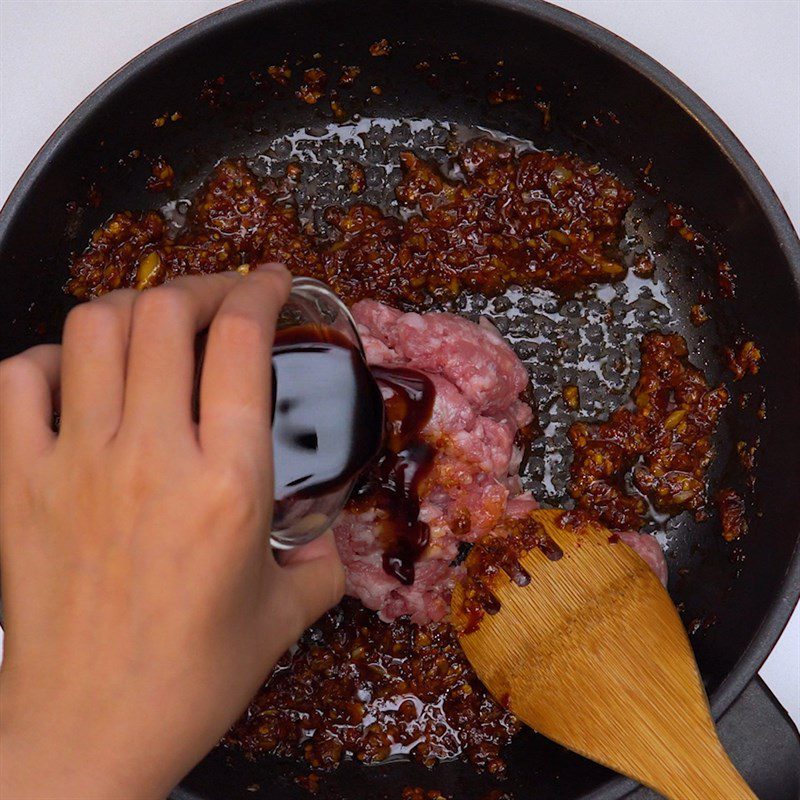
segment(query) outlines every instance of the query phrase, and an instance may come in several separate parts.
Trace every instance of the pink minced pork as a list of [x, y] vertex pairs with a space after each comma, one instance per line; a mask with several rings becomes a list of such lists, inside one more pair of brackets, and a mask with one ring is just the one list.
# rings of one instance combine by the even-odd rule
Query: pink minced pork
[[[503, 517], [520, 517], [539, 505], [521, 486], [519, 474], [522, 450], [514, 444], [517, 432], [532, 421], [531, 408], [519, 398], [529, 381], [526, 369], [493, 325], [484, 318], [477, 324], [449, 313], [405, 313], [375, 301], [363, 300], [352, 308], [370, 365], [411, 367], [428, 375], [437, 391], [431, 416], [421, 434], [436, 447], [436, 456], [421, 499], [420, 519], [430, 526], [430, 545], [416, 565], [414, 583], [406, 586], [383, 570], [378, 510], [371, 509], [359, 514], [344, 511], [333, 527], [347, 577], [346, 590], [387, 622], [407, 614], [415, 624], [438, 621], [448, 613], [451, 590], [463, 569], [452, 566], [461, 542], [473, 542], [494, 530]], [[620, 534], [620, 538], [639, 552], [661, 577], [655, 551], [661, 549], [651, 536], [640, 543], [634, 534]]]
[[538, 506], [521, 488], [518, 474], [522, 452], [513, 442], [518, 430], [532, 421], [532, 410], [518, 398], [529, 382], [526, 369], [488, 320], [478, 324], [448, 313], [405, 313], [373, 301], [361, 301], [352, 308], [371, 365], [405, 365], [428, 374], [436, 391], [431, 417], [422, 432], [425, 439], [437, 446], [434, 464], [421, 499], [420, 518], [430, 526], [431, 543], [416, 567], [414, 584], [406, 586], [382, 570], [382, 545], [378, 533], [378, 511], [370, 510], [360, 515], [344, 512], [333, 528], [347, 574], [347, 591], [388, 621], [407, 614], [418, 624], [439, 620], [448, 612], [451, 588], [461, 569], [451, 566], [461, 542], [471, 542], [492, 531], [507, 512], [508, 500], [513, 498], [515, 515]]
[[667, 586], [668, 570], [664, 554], [656, 538], [651, 535], [634, 531], [618, 532], [619, 538], [639, 555], [650, 567], [663, 585]]

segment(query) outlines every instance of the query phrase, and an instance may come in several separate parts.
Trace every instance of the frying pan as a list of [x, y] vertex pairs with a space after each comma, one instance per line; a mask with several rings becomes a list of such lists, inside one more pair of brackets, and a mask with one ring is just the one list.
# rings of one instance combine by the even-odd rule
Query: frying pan
[[[724, 742], [742, 771], [763, 800], [800, 797], [800, 753], [795, 729], [755, 674], [784, 627], [800, 591], [800, 495], [798, 491], [800, 428], [800, 244], [777, 198], [749, 154], [710, 109], [675, 77], [626, 42], [576, 16], [543, 3], [514, 0], [374, 0], [253, 0], [225, 9], [163, 40], [113, 76], [76, 110], [43, 147], [10, 196], [0, 219], [3, 357], [40, 342], [58, 340], [64, 317], [74, 301], [62, 293], [70, 252], [81, 249], [92, 230], [115, 210], [160, 207], [166, 198], [143, 191], [148, 159], [126, 157], [133, 150], [167, 159], [177, 174], [172, 199], [190, 194], [221, 156], [261, 153], [276, 136], [319, 124], [327, 109], [300, 104], [291, 92], [267, 91], [250, 75], [286, 58], [333, 70], [336, 63], [362, 65], [366, 85], [380, 86], [383, 93], [347, 98], [347, 113], [386, 118], [423, 117], [513, 134], [542, 147], [571, 150], [600, 163], [639, 191], [637, 214], [655, 231], [666, 200], [684, 204], [693, 227], [724, 249], [737, 275], [736, 297], [713, 306], [713, 324], [698, 330], [688, 323], [688, 307], [700, 286], [713, 286], [715, 262], [667, 239], [655, 240], [658, 268], [674, 300], [667, 323], [687, 337], [693, 356], [715, 381], [725, 377], [719, 366], [718, 347], [741, 335], [754, 338], [765, 354], [760, 374], [735, 387], [766, 401], [766, 420], [732, 402], [720, 433], [715, 486], [736, 472], [730, 443], [761, 437], [753, 490], [748, 496], [749, 534], [733, 546], [722, 541], [716, 519], [700, 524], [683, 514], [674, 524], [669, 544], [670, 590], [683, 613]], [[525, 730], [508, 748], [509, 776], [502, 789], [515, 798], [604, 799], [653, 795]], [[369, 767], [348, 763], [322, 782], [321, 797], [398, 799], [404, 786], [422, 786], [461, 800], [485, 798], [498, 784], [459, 761], [429, 769], [406, 762]], [[292, 781], [302, 768], [270, 759], [253, 765], [217, 749], [173, 793], [180, 800], [267, 797], [285, 800], [309, 796]], [[494, 106], [487, 102], [487, 87], [497, 70], [517, 80], [523, 100]], [[386, 36], [395, 45], [390, 57], [370, 58], [368, 45]], [[152, 120], [179, 110], [183, 119], [156, 127]], [[421, 77], [414, 64], [428, 60], [437, 77]]]

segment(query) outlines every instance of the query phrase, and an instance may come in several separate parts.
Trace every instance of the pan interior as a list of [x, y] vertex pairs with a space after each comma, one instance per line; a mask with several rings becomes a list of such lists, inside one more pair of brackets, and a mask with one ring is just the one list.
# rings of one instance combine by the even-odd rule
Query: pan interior
[[[168, 42], [124, 72], [75, 116], [31, 174], [0, 224], [0, 267], [3, 282], [2, 357], [43, 341], [57, 340], [72, 299], [62, 293], [70, 254], [82, 249], [94, 229], [117, 210], [163, 208], [179, 224], [189, 198], [219, 159], [242, 155], [261, 174], [278, 174], [293, 157], [306, 164], [296, 198], [306, 219], [317, 218], [326, 205], [353, 202], [338, 173], [347, 159], [364, 164], [368, 188], [360, 198], [398, 214], [393, 195], [399, 151], [408, 147], [449, 167], [446, 142], [484, 134], [512, 136], [525, 147], [570, 151], [607, 169], [637, 193], [624, 225], [627, 261], [648, 250], [656, 264], [654, 281], [629, 276], [619, 284], [596, 287], [574, 298], [512, 287], [502, 297], [460, 296], [449, 310], [492, 318], [530, 369], [544, 435], [536, 442], [525, 472], [526, 483], [541, 500], [564, 504], [569, 453], [564, 433], [575, 416], [598, 419], [625, 402], [638, 373], [638, 339], [646, 330], [674, 330], [687, 338], [691, 362], [704, 369], [711, 385], [728, 378], [720, 366], [719, 347], [742, 335], [753, 336], [765, 355], [760, 374], [739, 383], [718, 430], [711, 487], [721, 486], [735, 469], [734, 442], [762, 439], [752, 496], [748, 498], [750, 534], [738, 543], [724, 543], [715, 518], [699, 524], [686, 514], [669, 521], [653, 517], [648, 523], [667, 546], [671, 592], [693, 634], [692, 641], [706, 686], [713, 695], [731, 675], [744, 684], [739, 659], [765, 635], [764, 620], [773, 616], [800, 527], [800, 496], [797, 491], [800, 387], [796, 365], [800, 360], [798, 285], [787, 253], [748, 177], [693, 116], [635, 65], [605, 52], [618, 46], [610, 36], [601, 47], [563, 24], [546, 5], [478, 0], [372, 3], [368, 15], [359, 0], [280, 0], [239, 5]], [[461, 762], [442, 763], [431, 771], [409, 762], [368, 767], [348, 762], [322, 781], [320, 797], [398, 799], [409, 785], [437, 790], [447, 797], [480, 799], [618, 797], [624, 788], [602, 789], [611, 775], [524, 730], [508, 748], [509, 779], [501, 786]], [[254, 764], [216, 750], [186, 778], [180, 796], [215, 800], [258, 797], [309, 798], [293, 779], [305, 768], [270, 759]], [[716, 260], [666, 231], [667, 201], [684, 204], [693, 227], [724, 245], [737, 276], [736, 297], [711, 307], [711, 321], [697, 329], [688, 315], [700, 292], [716, 286]], [[362, 66], [357, 87], [339, 92], [347, 121], [336, 122], [327, 106], [300, 103], [293, 93], [304, 70], [314, 66], [336, 75], [345, 63]], [[167, 196], [145, 192], [151, 159], [162, 156], [175, 168], [175, 187]], [[517, 103], [487, 104], [487, 90], [514, 78], [522, 97]], [[296, 74], [290, 87], [262, 81], [267, 67], [285, 60]], [[581, 410], [567, 410], [559, 392], [569, 382], [580, 388]], [[371, 58], [369, 46], [386, 35], [394, 48], [386, 57]], [[762, 395], [767, 401], [766, 421], [755, 416]], [[651, 191], [643, 184], [642, 171], [650, 165]], [[202, 101], [217, 86], [219, 103]]]
[[[543, 288], [512, 286], [497, 297], [465, 292], [447, 303], [426, 302], [426, 309], [455, 312], [476, 321], [481, 315], [489, 318], [512, 346], [529, 371], [542, 434], [535, 440], [523, 469], [523, 484], [543, 503], [557, 507], [573, 507], [567, 488], [571, 450], [566, 433], [574, 420], [603, 420], [616, 408], [631, 403], [629, 395], [639, 375], [641, 337], [649, 330], [679, 332], [688, 339], [692, 363], [703, 368], [712, 382], [721, 379], [718, 352], [721, 341], [720, 327], [711, 322], [700, 331], [689, 320], [690, 298], [698, 296], [697, 276], [673, 268], [669, 255], [674, 248], [695, 261], [697, 257], [675, 241], [676, 235], [667, 231], [665, 206], [640, 191], [625, 218], [621, 249], [628, 271], [623, 281], [590, 287], [569, 298]], [[348, 206], [355, 201], [378, 206], [384, 213], [400, 216], [412, 213], [398, 204], [393, 191], [401, 178], [400, 155], [404, 150], [436, 162], [444, 174], [453, 179], [463, 178], [452, 156], [454, 146], [480, 136], [510, 143], [521, 152], [538, 148], [534, 142], [482, 126], [427, 118], [381, 117], [362, 117], [345, 123], [321, 122], [277, 134], [246, 159], [253, 172], [265, 178], [282, 179], [291, 163], [303, 168], [292, 192], [302, 222], [312, 224], [320, 237], [335, 236], [323, 213], [331, 206]], [[687, 625], [704, 614], [679, 572], [691, 549], [714, 548], [720, 538], [715, 524], [697, 524], [689, 512], [671, 518], [650, 507], [645, 529], [654, 533], [664, 548], [671, 568], [673, 597], [682, 605]], [[459, 785], [489, 788], [494, 784], [485, 776], [468, 776], [455, 764], [442, 764], [419, 775], [420, 785], [430, 785], [446, 794], [455, 774]], [[257, 796], [261, 786], [257, 768], [232, 754], [215, 753], [209, 763], [230, 760], [235, 766], [237, 785], [245, 774], [252, 777], [251, 791]], [[322, 779], [323, 792], [343, 792], [352, 771], [360, 766], [345, 762], [335, 774]], [[177, 229], [182, 225], [191, 205], [191, 196], [169, 201], [161, 210]], [[525, 731], [510, 747], [509, 773], [515, 775], [515, 760], [530, 758], [532, 733]], [[348, 172], [353, 162], [363, 166], [367, 186], [355, 199], [349, 188]], [[394, 764], [368, 767], [366, 780], [377, 780], [381, 787], [395, 779]], [[639, 256], [646, 255], [657, 265], [651, 278], [638, 277], [632, 268]], [[561, 394], [567, 384], [579, 387], [580, 409], [571, 411]], [[535, 748], [542, 750], [542, 757], [554, 758], [557, 747], [536, 737]], [[284, 763], [275, 766], [288, 783], [296, 775], [296, 764]], [[723, 455], [728, 432], [723, 423], [718, 434]], [[725, 582], [733, 581], [737, 567], [731, 563]], [[417, 771], [416, 765], [407, 764], [403, 770]]]
[[[627, 403], [640, 368], [639, 340], [647, 330], [676, 331], [691, 338], [692, 362], [719, 378], [715, 349], [721, 344], [718, 331], [711, 326], [701, 334], [690, 324], [688, 304], [681, 301], [687, 287], [659, 254], [674, 246], [675, 235], [665, 231], [665, 216], [657, 205], [638, 195], [625, 218], [621, 250], [628, 272], [621, 282], [591, 287], [570, 298], [540, 287], [511, 286], [497, 297], [466, 291], [451, 302], [435, 303], [430, 297], [424, 308], [451, 311], [476, 321], [481, 315], [489, 318], [512, 346], [529, 371], [542, 433], [534, 444], [523, 473], [525, 486], [542, 502], [561, 507], [573, 506], [567, 490], [570, 447], [566, 433], [572, 421], [603, 419], [616, 408]], [[336, 235], [325, 219], [325, 210], [331, 206], [347, 207], [355, 200], [379, 207], [384, 213], [402, 217], [414, 213], [398, 204], [394, 191], [401, 178], [400, 155], [405, 150], [437, 163], [443, 173], [454, 180], [463, 177], [452, 157], [453, 147], [479, 136], [510, 143], [520, 152], [538, 149], [533, 142], [481, 126], [418, 118], [361, 117], [353, 122], [311, 125], [276, 136], [265, 148], [247, 159], [249, 167], [261, 177], [282, 178], [290, 164], [301, 164], [302, 173], [290, 195], [297, 205], [301, 222], [311, 224], [323, 239]], [[682, 517], [669, 517], [651, 508], [647, 525], [667, 545], [686, 520]], [[180, 228], [192, 202], [188, 197], [168, 202], [161, 211]], [[348, 187], [348, 171], [353, 163], [363, 166], [367, 187], [355, 199]], [[632, 267], [639, 256], [649, 256], [657, 266], [652, 278], [637, 277]], [[581, 401], [579, 410], [570, 410], [560, 393], [566, 385], [578, 386]]]

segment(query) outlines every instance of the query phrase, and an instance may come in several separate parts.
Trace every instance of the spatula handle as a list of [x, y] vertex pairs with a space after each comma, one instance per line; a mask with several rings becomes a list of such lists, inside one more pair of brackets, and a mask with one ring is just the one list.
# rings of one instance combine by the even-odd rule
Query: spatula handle
[[664, 757], [667, 768], [658, 781], [651, 786], [670, 800], [759, 800], [741, 776], [727, 756], [718, 740], [708, 747], [699, 746], [696, 759], [690, 764], [682, 763], [669, 764], [669, 757]]

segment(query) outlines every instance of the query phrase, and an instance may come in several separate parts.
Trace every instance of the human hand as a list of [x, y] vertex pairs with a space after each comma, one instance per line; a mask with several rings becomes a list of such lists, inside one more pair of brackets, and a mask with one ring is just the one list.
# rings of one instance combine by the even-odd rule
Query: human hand
[[[276, 660], [304, 629], [342, 596], [343, 572], [330, 534], [276, 561], [269, 546], [273, 478], [270, 425], [272, 344], [278, 312], [288, 296], [290, 277], [283, 268], [273, 264], [245, 277], [232, 273], [181, 278], [143, 293], [122, 289], [74, 309], [66, 321], [62, 346], [39, 346], [0, 364], [0, 570], [6, 638], [0, 685], [2, 798], [161, 798], [215, 744], [242, 711]], [[210, 325], [201, 381], [199, 424], [191, 417], [195, 334]], [[61, 424], [57, 435], [51, 428], [54, 399], [60, 395]]]

